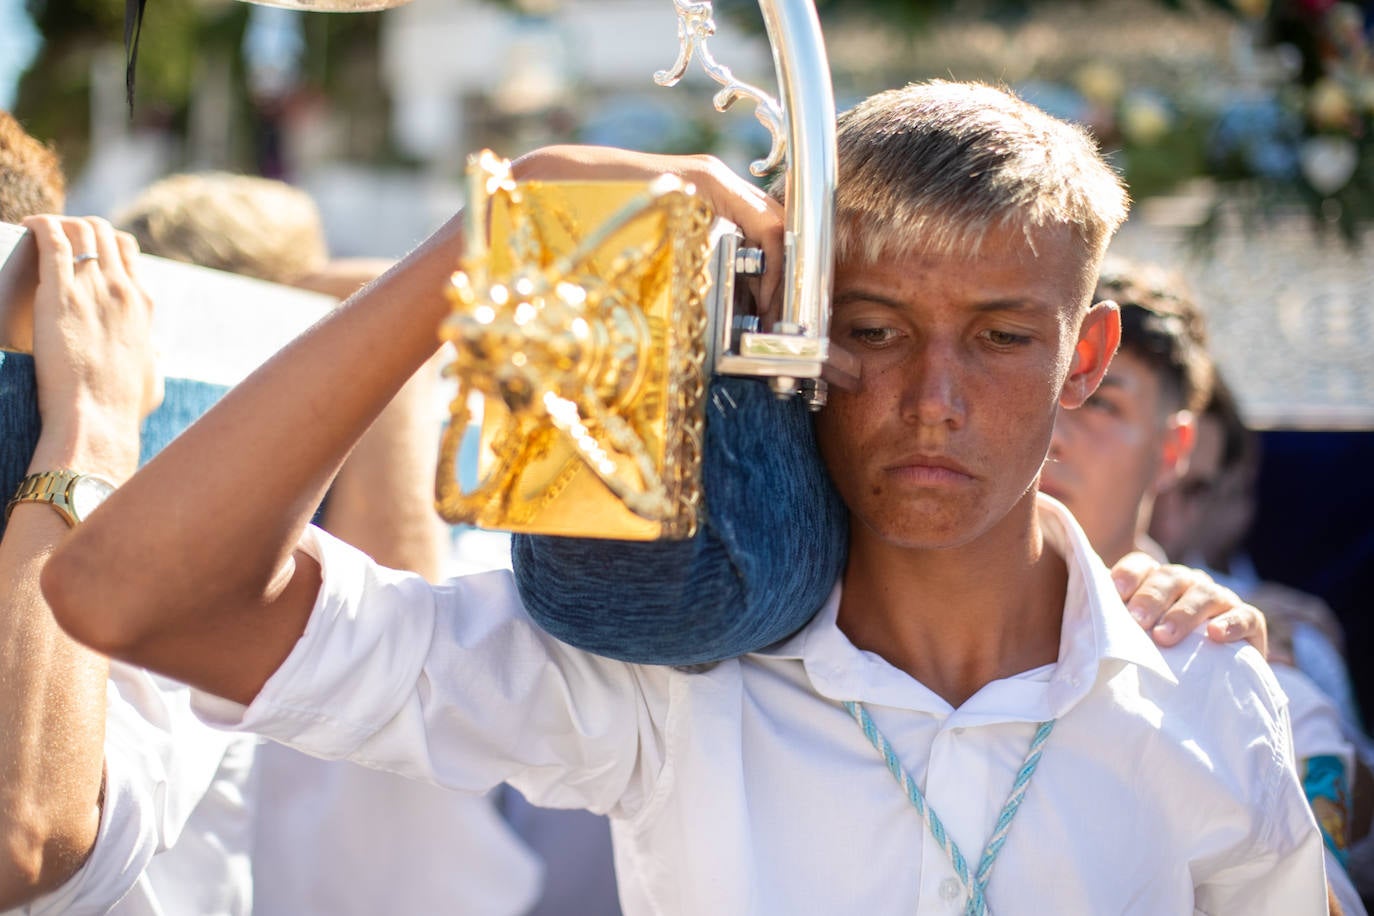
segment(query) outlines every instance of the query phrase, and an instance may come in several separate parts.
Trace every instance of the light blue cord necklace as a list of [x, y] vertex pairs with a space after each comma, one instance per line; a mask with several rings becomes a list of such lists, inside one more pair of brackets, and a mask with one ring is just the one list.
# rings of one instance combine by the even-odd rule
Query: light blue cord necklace
[[911, 804], [922, 817], [940, 849], [945, 852], [966, 893], [965, 916], [990, 916], [985, 894], [993, 865], [1005, 842], [1012, 822], [1021, 804], [1056, 720], [1052, 719], [1039, 724], [1006, 802], [998, 817], [995, 829], [984, 850], [976, 871], [971, 881], [966, 860], [953, 838], [948, 835], [943, 824], [903, 765], [888, 741], [879, 730], [864, 706], [856, 701], [846, 701], [842, 704], [859, 725], [868, 739], [883, 758], [889, 771], [902, 788]]

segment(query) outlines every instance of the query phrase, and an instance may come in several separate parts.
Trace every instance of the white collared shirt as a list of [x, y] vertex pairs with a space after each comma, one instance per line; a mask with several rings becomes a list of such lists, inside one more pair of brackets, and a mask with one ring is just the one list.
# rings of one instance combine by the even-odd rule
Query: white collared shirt
[[502, 819], [492, 798], [455, 792], [345, 762], [320, 760], [269, 742], [257, 751], [259, 814], [253, 852], [254, 916], [434, 916], [451, 913], [467, 916], [514, 916], [528, 912], [540, 896], [542, 864]]
[[797, 635], [773, 648], [698, 673], [614, 662], [572, 649], [541, 632], [524, 614], [509, 574], [492, 572], [433, 587], [412, 576], [379, 568], [354, 550], [316, 531], [311, 546], [323, 563], [324, 582], [305, 634], [249, 708], [198, 694], [200, 714], [223, 725], [259, 731], [317, 754], [347, 758], [469, 791], [484, 791], [504, 778], [539, 805], [587, 807], [613, 816], [622, 904], [628, 914], [957, 914], [965, 896], [947, 859], [840, 700], [862, 700], [969, 859], [976, 863], [1040, 720], [1059, 718], [987, 888], [990, 907], [996, 914], [1324, 914], [1322, 844], [1292, 767], [1289, 729], [1281, 694], [1255, 650], [1190, 638], [1174, 649], [1159, 651], [1123, 610], [1106, 571], [1067, 512], [1048, 498], [1040, 506], [1047, 543], [1067, 558], [1069, 578], [1059, 662], [987, 685], [957, 710], [882, 658], [855, 648], [837, 627], [838, 587], [824, 610]]
[[96, 841], [83, 867], [61, 887], [18, 911], [30, 916], [104, 914], [116, 916], [246, 916], [251, 911], [252, 767], [257, 741], [253, 736], [228, 734], [205, 726], [191, 711], [188, 687], [119, 662], [111, 662], [107, 693], [105, 745], [105, 789]]

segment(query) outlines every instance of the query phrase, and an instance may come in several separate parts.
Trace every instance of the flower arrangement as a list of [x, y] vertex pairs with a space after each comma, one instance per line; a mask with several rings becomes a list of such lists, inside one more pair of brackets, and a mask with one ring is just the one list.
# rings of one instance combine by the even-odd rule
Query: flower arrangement
[[1240, 204], [1244, 216], [1262, 217], [1297, 203], [1307, 208], [1322, 230], [1336, 230], [1353, 244], [1374, 219], [1374, 51], [1370, 43], [1370, 6], [1335, 0], [1230, 0], [1241, 24], [1233, 50], [1236, 85], [1196, 121], [1202, 126], [1200, 172], [1229, 187], [1228, 201]]
[[1219, 179], [1251, 181], [1260, 205], [1297, 199], [1309, 208], [1321, 225], [1337, 229], [1353, 243], [1374, 218], [1374, 51], [1370, 43], [1370, 5], [1332, 0], [1232, 0], [1250, 35], [1250, 58], [1244, 62], [1255, 91], [1223, 108], [1215, 121], [1208, 152], [1208, 170]]

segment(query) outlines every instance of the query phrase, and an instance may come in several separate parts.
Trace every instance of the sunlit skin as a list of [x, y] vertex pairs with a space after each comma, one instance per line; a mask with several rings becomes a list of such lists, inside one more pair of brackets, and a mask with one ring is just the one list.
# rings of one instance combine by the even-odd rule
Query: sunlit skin
[[850, 553], [839, 623], [855, 644], [885, 657], [956, 706], [990, 681], [1056, 661], [1067, 571], [1062, 559], [1044, 549], [1033, 500], [1059, 406], [1076, 407], [1095, 388], [1120, 334], [1115, 306], [1087, 307], [1097, 263], [1067, 227], [1033, 232], [1034, 251], [1020, 228], [991, 232], [978, 254], [907, 253], [870, 265], [839, 264], [835, 276], [832, 336], [860, 358], [862, 382], [854, 392], [835, 391], [816, 423], [820, 452], [851, 513]]
[[1056, 421], [1050, 451], [1041, 479], [1041, 489], [1060, 500], [1070, 509], [1103, 559], [1111, 565], [1133, 549], [1152, 549], [1146, 535], [1155, 494], [1172, 486], [1185, 466], [1192, 440], [1193, 420], [1188, 412], [1171, 408], [1156, 370], [1129, 351], [1118, 352], [1098, 389], [1078, 409], [1061, 411]]

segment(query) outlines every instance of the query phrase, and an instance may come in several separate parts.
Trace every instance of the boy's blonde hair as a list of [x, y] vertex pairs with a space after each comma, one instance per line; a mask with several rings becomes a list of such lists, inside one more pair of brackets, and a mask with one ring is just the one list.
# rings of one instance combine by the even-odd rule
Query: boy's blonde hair
[[1057, 119], [1003, 89], [980, 83], [933, 81], [878, 93], [841, 115], [838, 121], [839, 173], [836, 201], [836, 260], [870, 263], [898, 251], [977, 251], [988, 230], [1018, 226], [1028, 233], [1043, 226], [1066, 225], [1075, 229], [1095, 259], [1101, 257], [1109, 240], [1127, 216], [1128, 199], [1120, 178], [1102, 158], [1093, 139], [1083, 129]]
[[314, 201], [305, 192], [275, 180], [220, 172], [175, 175], [152, 184], [113, 219], [116, 226], [132, 234], [146, 253], [279, 283], [292, 283], [323, 268], [328, 258], [322, 222]]

